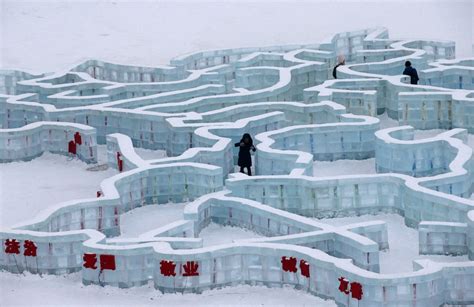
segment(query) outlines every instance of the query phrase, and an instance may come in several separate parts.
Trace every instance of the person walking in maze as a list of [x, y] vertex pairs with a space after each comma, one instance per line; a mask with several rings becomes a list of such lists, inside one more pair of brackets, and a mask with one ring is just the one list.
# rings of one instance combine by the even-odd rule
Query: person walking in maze
[[235, 143], [235, 147], [239, 147], [238, 164], [241, 173], [244, 173], [244, 168], [247, 168], [247, 172], [248, 176], [251, 176], [251, 169], [252, 163], [250, 151], [251, 149], [254, 153], [256, 150], [255, 146], [253, 145], [253, 141], [250, 135], [251, 134], [245, 133], [240, 141], [241, 142]]
[[403, 75], [407, 75], [410, 76], [410, 83], [413, 84], [417, 84], [419, 80], [417, 72], [417, 70], [411, 66], [411, 62], [410, 61], [406, 61], [405, 64], [405, 70], [403, 71]]
[[335, 80], [336, 78], [337, 80], [337, 68], [342, 65], [345, 65], [345, 57], [343, 55], [339, 55], [337, 60], [338, 62], [338, 63], [334, 68], [332, 74]]

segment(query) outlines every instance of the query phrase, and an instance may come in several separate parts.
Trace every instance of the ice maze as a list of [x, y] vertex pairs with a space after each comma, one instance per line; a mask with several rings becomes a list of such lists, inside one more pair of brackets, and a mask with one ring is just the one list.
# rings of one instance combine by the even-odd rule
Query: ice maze
[[[0, 70], [0, 162], [28, 161], [48, 152], [72, 156], [94, 166], [97, 162], [97, 144], [106, 144], [108, 165], [120, 173], [101, 182], [96, 198], [72, 200], [53, 205], [32, 219], [1, 231], [0, 267], [8, 272], [58, 275], [81, 271], [83, 283], [129, 288], [151, 283], [161, 292], [201, 292], [208, 289], [245, 284], [278, 287], [288, 285], [334, 302], [339, 306], [440, 306], [444, 304], [474, 304], [474, 153], [467, 139], [474, 131], [474, 59], [456, 59], [454, 42], [390, 39], [385, 28], [335, 34], [331, 40], [313, 44], [203, 51], [174, 58], [167, 67], [141, 67], [89, 60], [59, 72], [45, 74], [12, 70]], [[387, 238], [391, 235], [384, 221], [368, 221], [335, 226], [318, 219], [394, 213], [418, 233], [420, 255], [465, 255], [464, 261], [413, 260], [413, 272], [381, 273], [380, 253], [391, 249]], [[186, 202], [181, 218], [134, 237], [121, 238], [121, 215], [144, 206], [158, 205]], [[353, 174], [320, 178], [314, 177], [313, 161], [374, 159], [377, 174]], [[204, 247], [200, 232], [212, 223], [244, 228], [262, 236]], [[256, 149], [254, 160], [255, 177], [236, 172], [238, 149], [233, 146], [247, 132], [253, 136]], [[419, 85], [409, 85], [408, 76], [402, 76], [405, 60], [410, 60], [420, 75]], [[134, 148], [166, 150], [166, 158], [142, 159]], [[416, 130], [444, 129], [448, 130], [423, 139], [415, 139]], [[383, 129], [380, 118], [383, 113], [400, 125]], [[333, 79], [332, 70], [342, 53], [347, 63], [337, 69], [337, 79]]]

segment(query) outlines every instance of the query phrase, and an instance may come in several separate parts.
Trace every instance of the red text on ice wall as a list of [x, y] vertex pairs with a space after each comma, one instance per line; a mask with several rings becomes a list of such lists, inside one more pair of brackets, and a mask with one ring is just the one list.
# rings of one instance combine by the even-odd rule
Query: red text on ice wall
[[34, 242], [29, 240], [25, 240], [24, 243], [24, 256], [29, 256], [36, 257], [37, 255], [37, 247]]
[[351, 282], [350, 287], [351, 285], [351, 294], [352, 298], [354, 298], [358, 300], [361, 300], [363, 295], [362, 285], [360, 283], [356, 282]]
[[[5, 253], [10, 254], [19, 254], [21, 253], [20, 248], [20, 241], [19, 241], [15, 239], [7, 239], [5, 242], [5, 250], [4, 248]], [[25, 240], [23, 243], [23, 249], [24, 247], [23, 255], [25, 256], [32, 257], [36, 257], [37, 255], [37, 247], [35, 243], [33, 241], [29, 240]]]
[[294, 257], [286, 257], [284, 255], [281, 259], [282, 267], [283, 271], [288, 272], [293, 272], [293, 273], [297, 272], [297, 259]]
[[5, 242], [5, 253], [12, 254], [20, 254], [20, 244], [17, 240], [13, 239], [7, 239]]
[[85, 253], [83, 256], [83, 267], [86, 268], [93, 269], [97, 269], [96, 262], [97, 264], [97, 256], [98, 255], [94, 254]]
[[115, 257], [114, 255], [100, 255], [100, 264], [101, 270], [116, 270]]
[[301, 275], [302, 275], [308, 278], [310, 277], [310, 270], [309, 263], [302, 259], [300, 261], [300, 267]]
[[351, 292], [351, 297], [357, 299], [357, 300], [361, 300], [363, 296], [363, 289], [362, 285], [358, 282], [351, 282], [344, 277], [340, 277], [339, 279], [338, 277], [339, 285], [339, 291], [342, 292], [347, 295]]
[[197, 262], [193, 261], [187, 261], [183, 266], [184, 271], [183, 276], [197, 276], [199, 275], [198, 268], [199, 266]]
[[160, 263], [160, 273], [165, 276], [176, 276], [175, 270], [176, 266], [176, 265], [173, 261], [161, 260]]
[[[100, 269], [103, 270], [115, 270], [116, 268], [115, 255], [110, 255], [104, 254], [99, 256]], [[97, 254], [87, 253], [86, 252], [83, 256], [83, 268], [97, 269]]]

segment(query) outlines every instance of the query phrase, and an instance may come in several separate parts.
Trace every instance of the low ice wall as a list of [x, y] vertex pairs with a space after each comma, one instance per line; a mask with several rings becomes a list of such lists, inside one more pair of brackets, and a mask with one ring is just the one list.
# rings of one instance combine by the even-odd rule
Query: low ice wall
[[417, 129], [440, 129], [463, 128], [467, 129], [470, 133], [474, 133], [474, 112], [471, 107], [474, 101], [474, 96], [465, 92], [435, 92], [433, 93], [400, 93], [399, 97], [398, 114], [398, 119], [401, 124], [408, 124]]
[[454, 89], [463, 89], [474, 90], [474, 66], [471, 58], [467, 58], [463, 59], [442, 60], [430, 64], [430, 68], [420, 71], [421, 80], [421, 84], [437, 86]]
[[[20, 273], [27, 271], [36, 274], [53, 274], [60, 275], [74, 272], [81, 271], [83, 263], [82, 255], [83, 242], [91, 238], [98, 242], [105, 243], [105, 235], [97, 231], [88, 229], [87, 230], [69, 231], [55, 233], [19, 230], [0, 231], [0, 239], [3, 247], [0, 251], [0, 269], [15, 273]], [[8, 247], [9, 248], [11, 253], [6, 253]]]
[[[164, 243], [143, 244], [140, 246], [108, 247], [87, 243], [84, 249], [86, 254], [97, 258], [97, 269], [85, 268], [83, 272], [84, 284], [93, 283], [123, 287], [145, 283], [149, 270], [137, 269], [146, 266], [153, 269], [154, 287], [164, 292], [188, 292], [199, 293], [203, 290], [241, 284], [264, 285], [271, 287], [290, 285], [318, 296], [335, 299], [337, 304], [344, 306], [360, 305], [369, 306], [377, 306], [393, 303], [415, 303], [419, 306], [438, 306], [444, 303], [459, 304], [468, 304], [474, 301], [469, 281], [474, 273], [474, 267], [468, 262], [456, 264], [436, 263], [429, 261], [417, 261], [417, 272], [402, 274], [379, 274], [366, 271], [354, 266], [349, 260], [336, 258], [318, 250], [300, 246], [272, 243], [241, 243], [189, 250], [173, 250]], [[113, 263], [102, 255], [113, 256]], [[136, 267], [135, 271], [128, 270], [131, 267]]]
[[474, 202], [453, 195], [449, 195], [420, 186], [417, 180], [412, 177], [397, 174], [383, 175], [369, 175], [334, 177], [320, 179], [306, 176], [258, 176], [247, 178], [238, 174], [226, 181], [226, 187], [231, 190], [233, 195], [258, 201], [276, 208], [305, 216], [323, 218], [369, 214], [376, 214], [382, 212], [398, 213], [405, 217], [405, 222], [408, 226], [417, 227], [418, 223], [424, 220], [431, 221], [467, 222], [467, 212], [474, 208]]
[[66, 155], [73, 155], [87, 163], [97, 163], [97, 155], [96, 129], [92, 127], [84, 125], [65, 122], [37, 122], [19, 128], [7, 129], [0, 129], [0, 162], [27, 161], [36, 158], [46, 151]]
[[[148, 166], [150, 164], [143, 160], [135, 151], [131, 140], [128, 136], [118, 133], [107, 135], [107, 162], [108, 166], [117, 170], [121, 167], [120, 171], [124, 171], [131, 170], [136, 168]], [[122, 161], [121, 163], [118, 161]]]
[[[270, 102], [266, 103], [254, 103], [250, 106], [245, 105], [229, 107], [222, 110], [198, 114], [192, 117], [178, 118], [166, 118], [167, 128], [170, 132], [167, 149], [168, 158], [147, 161], [148, 163], [157, 164], [176, 162], [197, 162], [222, 166], [225, 176], [233, 171], [234, 166], [237, 162], [238, 150], [232, 145], [239, 141], [243, 133], [250, 131], [256, 134], [277, 129], [287, 124], [295, 114], [305, 114], [307, 118], [299, 119], [304, 122], [315, 123], [329, 123], [334, 120], [346, 122], [337, 125], [355, 125], [363, 130], [368, 124], [364, 122], [356, 123], [367, 118], [352, 117], [344, 112], [344, 108], [339, 105], [329, 102], [324, 102], [307, 105], [293, 102]], [[107, 136], [109, 163], [110, 167], [118, 168], [117, 153], [124, 155], [123, 162], [123, 170], [129, 170], [145, 162], [133, 151], [133, 142], [124, 140], [128, 137], [115, 134]], [[210, 117], [217, 119], [216, 115], [228, 115], [238, 111], [234, 122], [201, 123]], [[245, 116], [252, 106], [262, 109], [262, 114], [251, 116], [246, 119], [237, 119]], [[322, 129], [328, 129], [332, 124], [316, 125]], [[287, 168], [289, 173], [292, 168]]]
[[44, 74], [14, 70], [10, 70], [0, 69], [0, 94], [13, 95], [17, 94], [17, 83], [22, 80], [26, 80], [31, 79], [40, 78], [44, 76]]
[[305, 174], [312, 175], [312, 166], [313, 160], [330, 161], [341, 159], [366, 159], [375, 156], [375, 145], [374, 132], [379, 128], [379, 122], [377, 118], [341, 114], [338, 118], [339, 123], [293, 126], [257, 135], [255, 139], [261, 142], [257, 147], [256, 172], [260, 175], [273, 175], [288, 174], [295, 168], [304, 169]]
[[474, 260], [474, 212], [472, 211], [471, 210], [468, 214], [467, 229], [467, 242], [468, 252], [468, 256], [470, 260]]
[[468, 228], [466, 223], [431, 222], [421, 222], [419, 225], [419, 254], [426, 254], [451, 255], [464, 255], [468, 254], [468, 249], [467, 234]]
[[453, 147], [453, 152], [450, 150], [452, 146], [444, 140], [461, 133], [466, 134], [465, 130], [458, 129], [447, 132], [431, 138], [419, 140], [414, 140], [414, 128], [409, 126], [403, 126], [380, 130], [375, 133], [376, 139], [376, 164], [377, 172], [392, 172], [406, 174], [416, 177], [425, 177], [447, 172], [451, 163], [457, 155], [457, 148]]
[[188, 76], [189, 72], [182, 69], [168, 66], [154, 67], [136, 66], [119, 64], [101, 61], [99, 60], [88, 60], [73, 68], [72, 71], [86, 72], [94, 78], [101, 80], [126, 83], [149, 82], [166, 82], [179, 80]]
[[[378, 173], [392, 172], [410, 175], [414, 177], [430, 177], [420, 179], [419, 184], [434, 190], [469, 198], [473, 190], [474, 170], [473, 150], [463, 142], [467, 142], [467, 131], [463, 129], [455, 129], [427, 139], [413, 140], [414, 134], [413, 128], [409, 126], [403, 126], [376, 131], [376, 167]], [[458, 174], [453, 177], [450, 172]]]
[[[378, 243], [366, 238], [347, 231], [349, 227], [335, 229], [331, 226], [313, 221], [297, 215], [274, 209], [246, 199], [224, 196], [224, 192], [210, 197], [204, 197], [185, 209], [184, 219], [194, 220], [195, 236], [212, 221], [219, 224], [236, 226], [246, 228], [271, 238], [239, 240], [243, 242], [269, 242], [301, 245], [319, 249], [339, 257], [353, 259], [356, 265], [371, 271], [379, 271]], [[387, 241], [381, 238], [386, 234], [386, 229], [372, 225], [372, 232], [382, 240], [381, 245], [387, 245]], [[368, 225], [359, 225], [360, 234], [366, 235], [368, 231]]]
[[132, 170], [107, 179], [101, 183], [102, 197], [94, 199], [88, 199], [68, 202], [60, 204], [45, 211], [34, 219], [15, 226], [15, 228], [37, 231], [54, 232], [87, 229], [99, 230], [108, 236], [114, 236], [120, 234], [119, 215], [132, 209], [146, 205], [156, 204], [177, 203], [192, 200], [202, 195], [222, 189], [222, 169], [216, 166], [194, 163], [177, 163], [154, 166], [148, 166]]

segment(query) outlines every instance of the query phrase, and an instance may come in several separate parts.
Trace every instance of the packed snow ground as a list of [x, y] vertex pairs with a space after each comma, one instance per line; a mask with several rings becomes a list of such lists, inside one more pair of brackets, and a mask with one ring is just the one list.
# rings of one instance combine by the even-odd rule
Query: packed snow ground
[[126, 213], [121, 215], [120, 219], [121, 235], [120, 237], [125, 238], [135, 237], [141, 234], [166, 225], [175, 221], [182, 219], [185, 203], [181, 203], [177, 204], [171, 204], [149, 205], [134, 209]]
[[375, 157], [370, 159], [360, 160], [338, 160], [330, 162], [331, 161], [313, 161], [313, 177], [325, 177], [345, 175], [362, 174], [376, 174], [375, 163]]
[[222, 244], [231, 243], [236, 240], [255, 238], [259, 238], [264, 237], [253, 232], [249, 230], [237, 227], [228, 226], [224, 226], [214, 223], [212, 223], [202, 230], [199, 236], [201, 238], [203, 238], [203, 245], [208, 246]]
[[66, 156], [47, 153], [29, 162], [0, 163], [0, 227], [8, 227], [34, 217], [42, 210], [58, 203], [75, 199], [96, 197], [96, 191], [100, 189], [100, 184], [103, 180], [116, 174], [116, 170], [110, 169], [102, 171], [88, 171], [89, 165], [77, 159], [72, 159]]
[[233, 306], [237, 305], [254, 306], [303, 306], [336, 307], [334, 301], [324, 300], [302, 291], [298, 291], [288, 287], [278, 288], [269, 288], [262, 286], [250, 286], [246, 285], [206, 291], [200, 294], [163, 294], [159, 291], [154, 289], [152, 282], [145, 286], [127, 289], [121, 289], [108, 286], [102, 287], [94, 285], [86, 286], [82, 284], [80, 272], [63, 276], [50, 276], [46, 275], [42, 277], [28, 273], [24, 276], [4, 272], [0, 272], [0, 306], [30, 306], [34, 305], [51, 306], [142, 306]]
[[[105, 179], [119, 173], [115, 170], [110, 168], [105, 170], [95, 171], [87, 170], [92, 166], [79, 160], [65, 156], [53, 154], [47, 152], [32, 161], [24, 162], [0, 163], [0, 197], [1, 201], [0, 212], [0, 227], [8, 227], [34, 217], [41, 211], [53, 205], [74, 199], [91, 198], [96, 197], [96, 191], [100, 189], [100, 183]], [[162, 151], [155, 151], [137, 148], [137, 153], [145, 159], [159, 158], [167, 155]], [[98, 145], [98, 165], [107, 164], [106, 145]]]
[[413, 1], [404, 0], [376, 1], [338, 1], [245, 1], [241, 0], [211, 1], [151, 1], [147, 0], [137, 1], [110, 0], [98, 1], [48, 1], [0, 0], [0, 67], [45, 71], [55, 71], [87, 58], [95, 58], [123, 63], [142, 65], [156, 65], [169, 63], [169, 59], [178, 55], [208, 49], [319, 42], [339, 32], [385, 25], [393, 38], [413, 38], [455, 40], [457, 57], [471, 56], [474, 38], [472, 20], [473, 2], [469, 0]]

